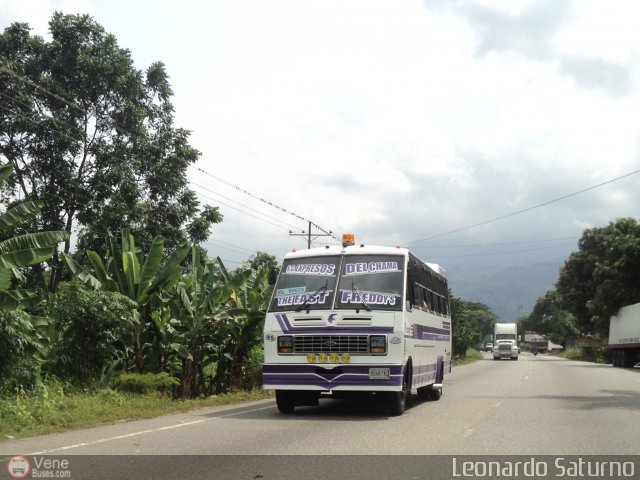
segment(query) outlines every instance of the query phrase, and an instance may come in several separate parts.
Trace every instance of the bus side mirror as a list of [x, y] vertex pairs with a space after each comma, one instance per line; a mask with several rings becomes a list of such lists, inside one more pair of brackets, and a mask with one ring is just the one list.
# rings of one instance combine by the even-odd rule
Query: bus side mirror
[[269, 285], [275, 285], [279, 273], [279, 269], [277, 268], [271, 268], [269, 274], [268, 281]]

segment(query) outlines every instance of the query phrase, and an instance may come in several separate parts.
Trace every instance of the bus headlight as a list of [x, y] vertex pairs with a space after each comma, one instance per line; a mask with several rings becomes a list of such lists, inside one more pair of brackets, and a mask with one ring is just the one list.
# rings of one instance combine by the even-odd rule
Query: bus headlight
[[278, 354], [289, 354], [293, 353], [293, 336], [278, 336]]
[[386, 336], [382, 335], [371, 335], [370, 338], [370, 353], [375, 354], [386, 354]]

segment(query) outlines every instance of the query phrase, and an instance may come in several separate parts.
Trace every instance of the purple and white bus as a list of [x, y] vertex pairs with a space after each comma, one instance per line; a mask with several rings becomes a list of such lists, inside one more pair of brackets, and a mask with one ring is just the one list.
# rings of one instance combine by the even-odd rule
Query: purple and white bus
[[392, 415], [401, 415], [411, 400], [412, 391], [416, 391], [419, 398], [437, 400], [441, 397], [444, 376], [451, 373], [451, 326], [446, 271], [437, 265], [425, 263], [404, 248], [357, 245], [353, 244], [353, 235], [344, 235], [342, 246], [329, 246], [288, 253], [284, 258], [265, 320], [264, 341], [263, 388], [275, 390], [278, 409], [283, 413], [291, 413], [296, 406], [317, 405], [321, 396], [342, 396], [366, 392], [386, 402]]

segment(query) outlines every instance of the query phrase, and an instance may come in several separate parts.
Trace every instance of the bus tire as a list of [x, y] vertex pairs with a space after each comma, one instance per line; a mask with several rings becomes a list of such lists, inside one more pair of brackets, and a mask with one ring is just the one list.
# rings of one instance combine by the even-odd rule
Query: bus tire
[[412, 364], [410, 360], [405, 369], [403, 381], [403, 391], [405, 394], [405, 409], [413, 407], [412, 386], [412, 377], [413, 379]]
[[295, 405], [295, 395], [293, 392], [281, 390], [276, 390], [276, 402], [278, 409], [281, 413], [286, 414], [293, 412]]
[[407, 396], [405, 391], [401, 391], [397, 392], [387, 392], [388, 394], [387, 401], [390, 415], [395, 416], [399, 416], [403, 414], [406, 408], [406, 400]]
[[432, 401], [439, 401], [442, 395], [442, 389], [440, 388], [432, 388], [429, 393], [429, 399]]
[[632, 368], [635, 366], [636, 360], [636, 351], [632, 349], [629, 349], [625, 350], [623, 355], [622, 366], [625, 368]]
[[419, 400], [424, 401], [428, 400], [430, 399], [430, 395], [431, 387], [429, 386], [423, 386], [425, 387], [421, 387], [417, 388], [417, 395]]

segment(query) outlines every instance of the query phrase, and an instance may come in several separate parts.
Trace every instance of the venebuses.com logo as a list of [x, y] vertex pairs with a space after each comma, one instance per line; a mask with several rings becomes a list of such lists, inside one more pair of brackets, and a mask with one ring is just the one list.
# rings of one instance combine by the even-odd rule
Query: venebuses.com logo
[[8, 473], [12, 478], [21, 479], [26, 478], [29, 473], [31, 469], [30, 463], [25, 457], [21, 456], [15, 456], [10, 458], [7, 464], [7, 469]]
[[70, 467], [70, 463], [69, 459], [63, 458], [52, 458], [44, 456], [33, 456], [28, 458], [24, 456], [12, 456], [7, 463], [7, 471], [10, 477], [14, 479], [35, 478], [50, 478], [67, 479], [72, 477]]

